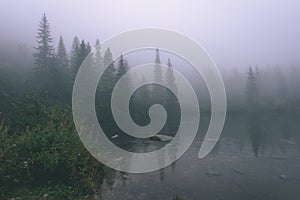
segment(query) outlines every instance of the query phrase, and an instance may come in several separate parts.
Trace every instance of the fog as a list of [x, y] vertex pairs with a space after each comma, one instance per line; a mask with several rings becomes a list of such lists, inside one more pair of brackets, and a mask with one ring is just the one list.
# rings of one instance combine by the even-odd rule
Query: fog
[[[0, 199], [81, 199], [166, 200], [221, 199], [225, 200], [282, 199], [292, 200], [299, 199], [300, 167], [300, 123], [300, 42], [300, 1], [294, 0], [197, 0], [119, 0], [87, 0], [42, 0], [0, 0]], [[211, 98], [207, 85], [190, 62], [179, 55], [155, 47], [126, 52], [113, 60], [119, 49], [108, 48], [101, 42], [119, 33], [143, 27], [157, 27], [177, 31], [193, 39], [205, 48], [220, 70], [226, 90], [226, 117], [221, 136], [215, 138], [207, 134], [215, 115], [220, 115], [224, 110], [213, 109], [215, 101]], [[102, 157], [129, 164], [128, 169], [132, 166], [148, 167], [148, 162], [140, 161], [134, 156], [125, 157], [116, 155], [103, 145], [103, 140], [95, 134], [99, 124], [103, 131], [102, 135], [121, 150], [134, 153], [163, 152], [152, 161], [164, 167], [150, 173], [132, 174], [130, 170], [111, 169], [91, 154], [94, 147], [105, 147], [96, 153]], [[178, 95], [183, 89], [177, 72], [185, 77], [195, 94], [197, 100], [180, 103], [188, 95]], [[158, 132], [152, 137], [137, 137], [131, 133], [143, 134], [145, 127], [153, 125], [153, 121], [163, 122]], [[145, 80], [150, 82], [136, 89], [128, 100], [124, 101], [124, 96], [117, 96], [120, 106], [111, 98], [116, 96], [119, 84], [122, 91], [130, 91]], [[217, 143], [207, 157], [198, 160], [199, 151], [208, 141]], [[152, 106], [158, 104], [163, 107], [167, 116], [164, 123], [158, 114], [152, 115]], [[146, 63], [154, 63], [153, 70], [143, 74], [133, 68]], [[188, 141], [191, 136], [195, 137], [187, 151], [182, 152], [181, 141]], [[210, 83], [216, 83], [216, 76], [209, 73]], [[138, 130], [131, 128], [129, 117], [138, 126]], [[93, 105], [77, 112], [78, 105]], [[194, 111], [201, 111], [199, 124]], [[87, 76], [84, 80], [79, 79], [85, 71]], [[88, 146], [81, 138], [88, 138]], [[168, 162], [174, 158], [179, 159], [172, 163]], [[116, 117], [117, 109], [122, 115]], [[174, 138], [181, 138], [173, 144]]]
[[71, 46], [72, 39], [76, 34], [80, 39], [84, 39], [93, 44], [98, 37], [101, 41], [121, 32], [135, 28], [144, 27], [158, 27], [171, 29], [187, 35], [203, 45], [208, 51], [219, 67], [247, 67], [251, 64], [260, 66], [273, 65], [284, 65], [299, 64], [300, 44], [298, 40], [300, 33], [299, 23], [300, 19], [300, 2], [293, 0], [263, 0], [251, 0], [201, 1], [191, 0], [187, 1], [171, 0], [160, 1], [156, 0], [128, 0], [118, 1], [114, 0], [106, 1], [93, 0], [89, 1], [73, 1], [69, 0], [63, 1], [46, 0], [42, 1], [32, 0], [19, 1], [15, 0], [1, 0], [0, 5], [0, 28], [1, 32], [0, 39], [1, 43], [8, 42], [27, 44], [30, 49], [35, 45], [35, 37], [42, 14], [46, 13], [49, 20], [54, 41], [58, 41], [59, 36], [63, 35], [68, 50]]

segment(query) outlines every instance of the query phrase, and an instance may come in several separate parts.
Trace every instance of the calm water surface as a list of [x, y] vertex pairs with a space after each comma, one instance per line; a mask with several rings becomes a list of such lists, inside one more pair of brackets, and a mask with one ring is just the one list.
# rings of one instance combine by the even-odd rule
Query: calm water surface
[[[105, 183], [97, 196], [102, 199], [107, 200], [114, 200], [118, 199], [127, 200], [171, 200], [176, 194], [185, 200], [211, 199], [214, 200], [246, 200], [250, 199], [273, 200], [295, 200], [300, 199], [300, 118], [292, 117], [284, 117], [277, 115], [273, 116], [256, 117], [249, 120], [249, 117], [233, 116], [228, 117], [221, 137], [218, 143], [210, 154], [206, 158], [201, 160], [197, 157], [208, 122], [208, 118], [201, 119], [201, 125], [196, 140], [184, 155], [172, 165], [159, 171], [143, 174], [130, 174], [118, 172], [112, 170], [106, 177]], [[154, 149], [162, 143], [153, 141], [141, 142], [133, 140], [121, 142], [135, 151], [143, 149]]]

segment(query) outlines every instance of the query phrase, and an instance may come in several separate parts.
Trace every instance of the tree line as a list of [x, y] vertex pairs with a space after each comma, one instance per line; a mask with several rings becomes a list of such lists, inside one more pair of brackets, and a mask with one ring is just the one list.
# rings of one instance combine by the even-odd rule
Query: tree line
[[[62, 36], [60, 36], [57, 47], [54, 47], [54, 40], [52, 36], [49, 22], [45, 14], [44, 14], [39, 25], [36, 38], [37, 43], [34, 49], [33, 58], [34, 62], [30, 63], [30, 56], [28, 56], [28, 50], [23, 46], [19, 46], [18, 51], [17, 58], [8, 53], [1, 51], [1, 71], [0, 75], [1, 91], [1, 97], [0, 104], [2, 117], [5, 115], [16, 126], [22, 126], [31, 125], [42, 120], [43, 110], [58, 106], [65, 107], [70, 107], [71, 98], [73, 83], [77, 72], [84, 59], [90, 54], [93, 48], [93, 59], [92, 63], [96, 66], [109, 65], [98, 85], [97, 95], [96, 108], [108, 116], [105, 120], [111, 122], [110, 103], [111, 92], [117, 82], [130, 68], [128, 61], [123, 54], [114, 62], [111, 50], [109, 49], [102, 50], [98, 39], [93, 46], [90, 43], [75, 36], [73, 40], [70, 54], [67, 50]], [[272, 66], [268, 67], [249, 67], [247, 71], [241, 68], [223, 69], [222, 74], [225, 84], [227, 94], [228, 112], [242, 112], [255, 109], [258, 111], [300, 113], [300, 93], [298, 88], [300, 77], [299, 67], [295, 66], [287, 67]], [[133, 95], [130, 107], [133, 111], [132, 116], [137, 118], [136, 120], [143, 124], [148, 120], [148, 110], [152, 103], [162, 103], [171, 114], [168, 116], [173, 116], [180, 111], [174, 94], [167, 90], [156, 85], [145, 86], [137, 90]], [[154, 63], [156, 63], [154, 73], [154, 80], [159, 81], [164, 80], [176, 87], [176, 81], [173, 74], [173, 68], [170, 58], [166, 63], [169, 67], [166, 74], [162, 74], [160, 52], [157, 48], [155, 51]], [[202, 95], [201, 91], [207, 90], [206, 87], [201, 85], [197, 81], [194, 85], [199, 92], [198, 97], [204, 99], [200, 104], [204, 111], [209, 110], [210, 106], [209, 97], [208, 93]], [[127, 86], [129, 88], [132, 80], [128, 80]], [[13, 120], [21, 116], [23, 120]], [[27, 69], [34, 66], [32, 71]], [[24, 65], [31, 66], [26, 69]], [[201, 105], [204, 101], [204, 106]]]

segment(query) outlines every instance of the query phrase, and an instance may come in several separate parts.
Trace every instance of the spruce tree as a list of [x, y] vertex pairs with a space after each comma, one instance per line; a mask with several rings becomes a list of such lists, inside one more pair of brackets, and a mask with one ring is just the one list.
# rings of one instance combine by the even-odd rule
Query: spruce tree
[[86, 45], [86, 56], [90, 53], [92, 49], [89, 43], [89, 41]]
[[[161, 82], [163, 81], [163, 77], [161, 64], [160, 57], [159, 49], [157, 47], [155, 57], [154, 74], [154, 82]], [[163, 105], [164, 104], [166, 103], [166, 99], [165, 92], [166, 92], [164, 87], [152, 87], [152, 98], [155, 102], [159, 103], [160, 101]]]
[[37, 37], [37, 42], [38, 46], [34, 48], [36, 51], [33, 55], [35, 59], [36, 69], [38, 71], [46, 71], [53, 67], [53, 54], [54, 56], [53, 49], [53, 45], [52, 47], [53, 39], [51, 35], [50, 26], [50, 25], [46, 17], [46, 14], [43, 14], [43, 16], [39, 26]]
[[[121, 55], [119, 61], [118, 67], [116, 73], [116, 79], [118, 80], [129, 70], [128, 61], [125, 59], [124, 58], [122, 54]], [[126, 79], [124, 79], [125, 81], [123, 85], [122, 84], [123, 90], [129, 91], [128, 90], [130, 89], [131, 85], [131, 79], [128, 75]]]
[[80, 48], [79, 53], [77, 60], [77, 64], [78, 68], [76, 69], [76, 73], [77, 72], [80, 66], [86, 57], [87, 55], [87, 46], [84, 40], [82, 40], [80, 44]]
[[168, 59], [168, 64], [167, 62], [168, 68], [168, 69], [165, 76], [165, 79], [168, 84], [169, 85], [175, 89], [175, 96], [177, 92], [177, 87], [175, 82], [175, 78], [173, 72], [173, 67], [171, 63], [170, 59]]
[[116, 74], [116, 69], [115, 69], [113, 60], [112, 55], [112, 54], [109, 48], [105, 51], [105, 53], [103, 59], [103, 66], [105, 66], [109, 65], [106, 69], [106, 70], [103, 75], [101, 79], [102, 79], [103, 83], [102, 90], [103, 90], [105, 94], [110, 95], [114, 86], [116, 81], [116, 77], [115, 72]]
[[[104, 72], [98, 84], [98, 86], [96, 96], [96, 107], [97, 111], [100, 111], [101, 115], [99, 119], [100, 121], [105, 122], [109, 122], [109, 123], [113, 122], [113, 118], [112, 116], [110, 106], [111, 108], [111, 95], [116, 82], [116, 74], [115, 76], [116, 69], [115, 69], [111, 51], [110, 51], [109, 47], [105, 52], [101, 63], [100, 64], [100, 68], [106, 67], [108, 64], [108, 66]], [[96, 63], [100, 60], [96, 57], [100, 57], [99, 51], [97, 55], [97, 49], [95, 54], [96, 60], [97, 58]], [[99, 67], [98, 65], [97, 68]]]
[[68, 71], [69, 66], [69, 62], [67, 53], [63, 40], [62, 36], [60, 36], [57, 50], [56, 57], [56, 67], [57, 67], [59, 71], [64, 72]]
[[111, 70], [115, 72], [114, 62], [113, 61], [112, 54], [110, 50], [110, 48], [107, 48], [104, 55], [103, 60], [103, 62], [104, 66], [108, 66], [108, 64], [111, 68]]
[[128, 67], [124, 59], [122, 53], [119, 60], [119, 63], [116, 74], [116, 78], [119, 80], [127, 71], [128, 70], [127, 67]]
[[154, 81], [157, 82], [161, 82], [163, 78], [162, 75], [162, 69], [160, 63], [161, 65], [159, 50], [157, 47], [156, 51], [155, 60], [154, 78]]
[[76, 68], [77, 69], [79, 68], [78, 63], [77, 63], [80, 52], [80, 44], [79, 40], [77, 36], [75, 36], [73, 40], [72, 46], [71, 53], [70, 65], [71, 71], [76, 72]]
[[167, 92], [164, 94], [165, 102], [164, 102], [168, 112], [168, 116], [167, 125], [169, 131], [175, 131], [176, 127], [175, 125], [175, 128], [173, 128], [176, 121], [176, 117], [178, 116], [179, 112], [177, 107], [176, 107], [178, 103], [176, 98], [177, 92], [177, 87], [175, 82], [175, 78], [173, 72], [173, 67], [169, 58], [167, 63], [168, 67], [167, 71], [165, 75], [165, 80], [170, 87], [174, 88], [175, 95], [170, 92], [168, 94]]
[[99, 68], [103, 67], [103, 59], [101, 53], [101, 47], [100, 42], [97, 38], [95, 45], [95, 56], [94, 54], [95, 60], [95, 65], [97, 68], [101, 67]]
[[85, 42], [86, 41], [82, 40], [79, 46], [78, 52], [75, 60], [75, 64], [73, 70], [74, 73], [76, 74], [79, 68], [80, 67], [84, 60], [88, 55], [91, 51], [91, 47], [90, 47], [89, 43], [85, 43]]

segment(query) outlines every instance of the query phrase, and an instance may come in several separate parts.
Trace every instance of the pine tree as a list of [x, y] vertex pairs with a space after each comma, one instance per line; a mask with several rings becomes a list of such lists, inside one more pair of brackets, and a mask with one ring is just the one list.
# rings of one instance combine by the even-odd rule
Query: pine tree
[[90, 53], [92, 49], [89, 43], [89, 41], [86, 45], [86, 56]]
[[80, 44], [79, 40], [77, 36], [75, 36], [73, 40], [71, 52], [71, 56], [70, 65], [71, 71], [76, 72], [76, 68], [77, 69], [79, 68], [78, 63], [77, 63], [80, 52]]
[[112, 54], [110, 50], [110, 48], [107, 48], [104, 55], [103, 60], [103, 62], [104, 66], [108, 66], [108, 64], [110, 68], [111, 66], [111, 70], [115, 72], [114, 62], [113, 61]]
[[[80, 44], [80, 48], [79, 53], [77, 60], [77, 64], [80, 66], [84, 60], [87, 55], [87, 46], [84, 40], [82, 40]], [[77, 68], [76, 71], [78, 70]]]
[[45, 14], [43, 14], [43, 16], [39, 26], [37, 37], [37, 41], [38, 45], [35, 49], [36, 51], [33, 55], [35, 59], [36, 69], [38, 71], [46, 71], [53, 67], [52, 65], [53, 63], [53, 55], [54, 55], [53, 51], [53, 47], [52, 45], [53, 39], [51, 35], [50, 26]]
[[178, 103], [176, 99], [177, 91], [177, 87], [175, 82], [175, 78], [173, 72], [173, 67], [169, 58], [167, 63], [168, 67], [167, 71], [165, 75], [165, 79], [168, 85], [175, 90], [175, 94], [173, 95], [170, 93], [168, 93], [164, 94], [165, 103], [164, 101], [165, 106], [167, 109], [168, 113], [168, 117], [167, 126], [170, 132], [175, 131], [176, 127], [174, 128], [173, 128], [176, 121], [176, 117], [179, 114], [176, 106], [177, 106]]
[[75, 60], [75, 64], [73, 70], [74, 73], [76, 74], [79, 68], [83, 62], [84, 60], [88, 55], [91, 51], [91, 48], [88, 42], [87, 45], [84, 40], [82, 40], [79, 46], [78, 53]]
[[95, 65], [98, 69], [98, 67], [102, 68], [103, 66], [103, 59], [101, 53], [101, 47], [100, 42], [97, 38], [95, 46], [95, 56], [94, 54], [95, 60]]
[[69, 62], [67, 53], [63, 40], [62, 36], [60, 36], [60, 37], [57, 50], [56, 57], [56, 65], [59, 71], [64, 72], [68, 71], [69, 66]]
[[[124, 58], [122, 54], [121, 55], [119, 61], [118, 67], [116, 73], [116, 79], [118, 80], [129, 70], [128, 61], [125, 59]], [[123, 89], [128, 91], [131, 86], [131, 79], [128, 75], [126, 79], [124, 79], [125, 81], [123, 86], [122, 84]]]
[[173, 72], [173, 67], [171, 63], [170, 59], [168, 59], [168, 69], [165, 76], [165, 79], [168, 84], [169, 85], [175, 89], [175, 96], [177, 92], [177, 87], [175, 82], [175, 78]]
[[105, 53], [103, 59], [103, 65], [105, 66], [109, 65], [106, 69], [101, 79], [103, 79], [100, 81], [103, 81], [102, 88], [103, 92], [108, 95], [110, 95], [115, 84], [116, 80], [116, 76], [115, 74], [116, 70], [114, 66], [113, 57], [112, 59], [112, 54], [109, 48], [105, 51]]
[[108, 94], [112, 94], [111, 93], [116, 81], [116, 76], [115, 74], [116, 70], [114, 66], [113, 57], [112, 59], [112, 54], [109, 48], [105, 51], [105, 53], [103, 59], [103, 66], [108, 66], [105, 71], [102, 78], [104, 84], [103, 85], [104, 93]]
[[[127, 78], [128, 77], [126, 80], [127, 84], [126, 83], [126, 88], [129, 89], [132, 87], [132, 83], [131, 76], [128, 74]], [[128, 61], [126, 58], [124, 63], [125, 65], [126, 72], [128, 72], [130, 68], [128, 62]]]
[[[162, 69], [161, 65], [159, 49], [157, 47], [155, 57], [154, 74], [154, 82], [159, 83], [163, 81]], [[159, 103], [159, 102], [164, 104], [165, 102], [166, 104], [165, 88], [159, 87], [153, 87], [152, 85], [152, 97], [151, 97], [155, 102]]]
[[157, 82], [161, 82], [163, 80], [162, 73], [162, 69], [160, 63], [161, 65], [159, 50], [157, 47], [156, 51], [155, 60], [154, 78], [154, 81]]
[[128, 69], [126, 68], [128, 67], [124, 59], [122, 53], [119, 60], [119, 64], [117, 69], [116, 76], [117, 80], [118, 80], [126, 73]]
[[[104, 72], [99, 82], [96, 95], [96, 109], [100, 110], [101, 115], [102, 113], [102, 118], [99, 120], [103, 120], [110, 123], [114, 120], [112, 116], [110, 106], [111, 108], [111, 95], [116, 82], [116, 74], [115, 76], [116, 69], [115, 69], [111, 51], [110, 51], [109, 47], [105, 52], [103, 58], [103, 62], [102, 62], [100, 67], [107, 66], [108, 64], [108, 66]], [[97, 53], [96, 51], [95, 57], [97, 57]], [[98, 56], [100, 55], [99, 53]], [[98, 61], [97, 59], [96, 62]]]

